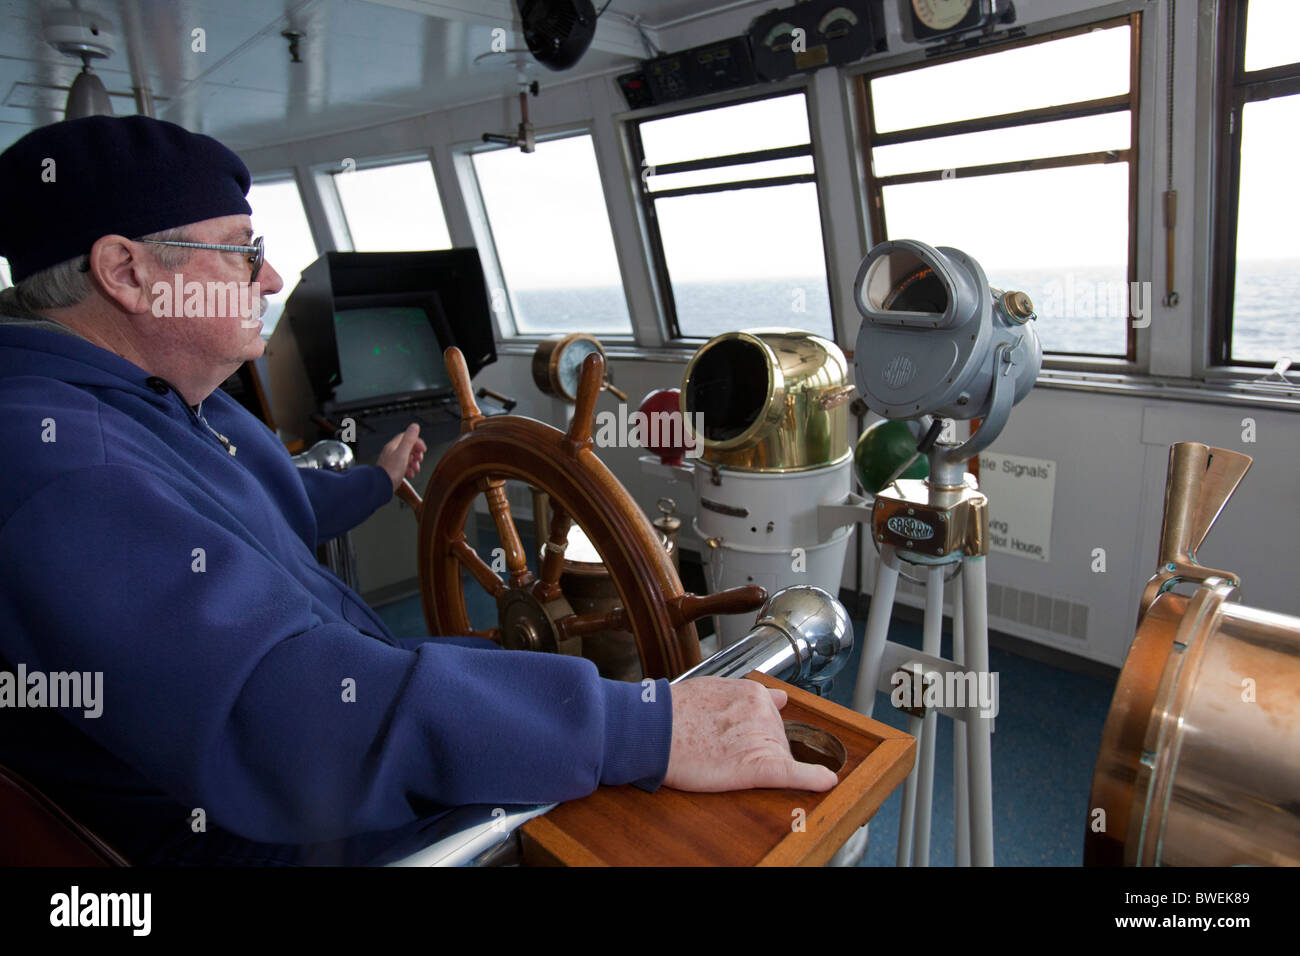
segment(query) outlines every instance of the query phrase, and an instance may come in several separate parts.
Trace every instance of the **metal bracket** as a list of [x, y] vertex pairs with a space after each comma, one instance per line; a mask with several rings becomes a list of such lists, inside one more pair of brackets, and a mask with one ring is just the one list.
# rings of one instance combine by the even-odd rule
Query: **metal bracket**
[[871, 501], [857, 494], [848, 493], [843, 501], [831, 504], [822, 504], [818, 506], [818, 528], [820, 539], [825, 540], [841, 527], [858, 523], [871, 523], [873, 506]]
[[[952, 680], [955, 687], [971, 688], [977, 699], [964, 706], [951, 706], [949, 701], [933, 709], [943, 716], [964, 721], [987, 720], [991, 734], [995, 728], [995, 718], [998, 708], [998, 676], [996, 672], [990, 672], [992, 714], [985, 716], [978, 698], [979, 674], [953, 661], [926, 654], [919, 649], [887, 640], [883, 654], [876, 691], [892, 696], [898, 682], [894, 675], [902, 671], [905, 680], [919, 678], [922, 683], [939, 679], [946, 681]], [[900, 708], [913, 716], [924, 716], [926, 707]], [[960, 678], [947, 678], [949, 674], [971, 676]]]

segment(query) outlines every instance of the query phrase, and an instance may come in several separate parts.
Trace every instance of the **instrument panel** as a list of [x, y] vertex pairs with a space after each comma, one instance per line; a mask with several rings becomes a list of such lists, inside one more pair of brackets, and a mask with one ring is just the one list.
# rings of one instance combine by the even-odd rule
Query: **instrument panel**
[[887, 48], [882, 0], [806, 0], [791, 6], [772, 10], [755, 18], [744, 34], [675, 53], [667, 54], [643, 61], [640, 68], [616, 78], [630, 109], [638, 109], [786, 78], [797, 73], [853, 62]]
[[791, 7], [772, 10], [758, 17], [752, 22], [748, 31], [756, 71], [764, 81], [777, 81], [797, 73], [852, 62], [885, 48], [885, 33], [882, 8], [878, 0], [811, 0]]

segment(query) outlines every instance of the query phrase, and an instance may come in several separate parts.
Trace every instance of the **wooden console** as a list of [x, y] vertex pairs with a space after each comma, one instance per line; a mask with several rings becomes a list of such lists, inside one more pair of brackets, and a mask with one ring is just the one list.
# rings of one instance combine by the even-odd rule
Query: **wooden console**
[[877, 809], [906, 776], [914, 762], [916, 742], [912, 736], [765, 675], [754, 673], [749, 678], [787, 691], [789, 701], [781, 713], [784, 721], [802, 723], [830, 733], [843, 745], [845, 757], [837, 786], [824, 793], [795, 790], [753, 790], [722, 793], [691, 793], [662, 788], [652, 794], [631, 786], [602, 787], [588, 797], [566, 803], [521, 828], [525, 865], [612, 866], [822, 866]]

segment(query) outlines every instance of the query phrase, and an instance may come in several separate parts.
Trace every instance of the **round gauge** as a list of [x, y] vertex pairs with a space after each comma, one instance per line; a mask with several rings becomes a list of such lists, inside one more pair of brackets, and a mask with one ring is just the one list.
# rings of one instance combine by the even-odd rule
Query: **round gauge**
[[818, 23], [818, 32], [830, 39], [835, 39], [850, 33], [852, 28], [858, 24], [858, 17], [850, 10], [840, 5], [826, 13]]
[[597, 353], [605, 358], [604, 350], [598, 340], [584, 333], [572, 333], [551, 338], [540, 343], [533, 359], [532, 366], [534, 381], [543, 392], [570, 402], [576, 401], [582, 365], [588, 354]]
[[795, 32], [797, 28], [788, 22], [782, 22], [772, 27], [765, 36], [762, 45], [774, 51], [787, 51], [791, 49]]
[[957, 26], [967, 17], [976, 0], [912, 0], [913, 12], [919, 22], [928, 29], [934, 31], [944, 31]]
[[574, 339], [566, 348], [558, 350], [558, 354], [555, 378], [559, 385], [563, 397], [576, 401], [582, 365], [589, 354], [598, 353], [604, 358], [604, 353], [599, 343], [592, 339]]

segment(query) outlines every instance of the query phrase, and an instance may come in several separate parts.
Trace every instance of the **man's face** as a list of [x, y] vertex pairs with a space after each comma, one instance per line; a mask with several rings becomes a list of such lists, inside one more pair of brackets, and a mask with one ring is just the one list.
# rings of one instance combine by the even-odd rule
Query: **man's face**
[[[284, 282], [267, 261], [262, 264], [255, 283], [250, 285], [251, 264], [246, 253], [193, 248], [185, 264], [168, 269], [157, 257], [151, 257], [150, 286], [162, 295], [155, 295], [149, 338], [161, 351], [197, 370], [233, 370], [246, 361], [258, 358], [264, 350], [260, 317], [266, 308], [265, 297], [281, 290]], [[245, 246], [252, 245], [251, 219], [245, 215], [233, 215], [191, 224], [184, 229], [188, 241]], [[158, 284], [165, 283], [170, 289], [164, 293]], [[166, 248], [143, 245], [143, 250]]]

